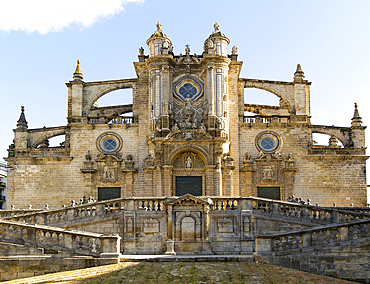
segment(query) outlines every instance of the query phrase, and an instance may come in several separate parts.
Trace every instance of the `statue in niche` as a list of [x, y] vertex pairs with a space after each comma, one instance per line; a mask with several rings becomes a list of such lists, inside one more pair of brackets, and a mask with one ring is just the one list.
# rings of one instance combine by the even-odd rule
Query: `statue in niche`
[[189, 154], [186, 158], [185, 163], [185, 167], [188, 168], [192, 168], [192, 159], [190, 155]]

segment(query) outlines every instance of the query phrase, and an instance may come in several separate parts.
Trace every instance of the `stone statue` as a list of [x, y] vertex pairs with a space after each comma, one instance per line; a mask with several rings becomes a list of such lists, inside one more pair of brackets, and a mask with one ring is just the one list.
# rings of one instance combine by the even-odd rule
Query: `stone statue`
[[192, 168], [192, 160], [190, 156], [191, 155], [187, 156], [185, 164], [186, 168]]
[[218, 32], [219, 30], [219, 24], [216, 22], [214, 25], [214, 30], [215, 28], [214, 32]]
[[158, 22], [157, 21], [156, 28], [157, 26], [157, 31], [160, 32], [162, 32], [161, 28], [161, 24]]
[[185, 50], [186, 56], [189, 56], [190, 54], [190, 48], [188, 44], [186, 45], [184, 46], [186, 46]]
[[214, 46], [213, 41], [210, 39], [209, 39], [207, 44], [208, 46], [208, 48], [213, 48]]
[[144, 49], [145, 48], [141, 47], [139, 49], [139, 55], [144, 55]]
[[232, 49], [232, 55], [236, 55], [238, 50], [236, 46], [233, 46]]

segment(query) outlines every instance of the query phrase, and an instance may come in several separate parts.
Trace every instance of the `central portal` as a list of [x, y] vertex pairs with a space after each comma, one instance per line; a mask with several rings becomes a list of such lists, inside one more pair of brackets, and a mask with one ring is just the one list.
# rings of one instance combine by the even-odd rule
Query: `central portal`
[[176, 190], [175, 195], [177, 196], [181, 196], [189, 193], [195, 196], [202, 196], [202, 176], [177, 176], [176, 179]]

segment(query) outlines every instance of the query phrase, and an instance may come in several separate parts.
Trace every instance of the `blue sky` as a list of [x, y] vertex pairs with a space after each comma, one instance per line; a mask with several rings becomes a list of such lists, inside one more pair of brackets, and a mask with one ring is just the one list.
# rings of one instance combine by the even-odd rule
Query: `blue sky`
[[[370, 1], [329, 1], [292, 1], [191, 1], [148, 0], [136, 1], [104, 0], [55, 1], [37, 0], [0, 1], [0, 83], [1, 113], [0, 157], [7, 157], [7, 149], [13, 138], [13, 132], [20, 113], [20, 107], [24, 104], [29, 128], [57, 126], [66, 124], [67, 106], [67, 90], [65, 83], [72, 79], [77, 59], [81, 59], [81, 67], [85, 81], [94, 81], [136, 77], [132, 62], [137, 61], [138, 47], [143, 46], [148, 54], [146, 41], [155, 30], [155, 23], [161, 22], [163, 31], [172, 40], [175, 54], [184, 53], [185, 45], [189, 43], [192, 53], [202, 54], [204, 41], [213, 30], [213, 23], [218, 22], [221, 30], [230, 40], [229, 53], [233, 45], [238, 47], [239, 60], [244, 62], [240, 77], [288, 81], [292, 81], [297, 63], [301, 64], [307, 80], [311, 81], [311, 104], [312, 122], [316, 124], [350, 126], [355, 101], [359, 106], [359, 110], [365, 125], [370, 125], [370, 114], [367, 110], [370, 104], [369, 93], [370, 58]], [[125, 103], [124, 99], [112, 94], [113, 104]], [[108, 99], [99, 103], [110, 103]]]

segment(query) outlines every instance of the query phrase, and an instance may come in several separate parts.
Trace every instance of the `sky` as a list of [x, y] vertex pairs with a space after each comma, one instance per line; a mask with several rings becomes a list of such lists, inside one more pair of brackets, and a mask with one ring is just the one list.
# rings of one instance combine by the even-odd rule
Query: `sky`
[[[260, 0], [221, 1], [117, 0], [14, 0], [10, 1], [0, 0], [0, 96], [1, 100], [0, 141], [0, 160], [7, 155], [7, 149], [14, 137], [13, 131], [19, 118], [21, 106], [25, 106], [25, 113], [29, 128], [36, 128], [66, 125], [67, 107], [67, 88], [65, 84], [72, 79], [78, 58], [81, 62], [81, 70], [84, 75], [84, 82], [137, 77], [132, 63], [138, 60], [138, 48], [142, 46], [148, 55], [146, 41], [155, 31], [157, 22], [162, 23], [162, 29], [173, 43], [175, 54], [184, 53], [185, 45], [190, 44], [191, 53], [202, 54], [204, 41], [212, 32], [214, 23], [218, 22], [221, 31], [230, 39], [229, 54], [233, 45], [238, 48], [239, 60], [244, 63], [239, 77], [286, 81], [292, 81], [297, 64], [301, 64], [307, 80], [311, 82], [311, 105], [312, 123], [323, 125], [350, 126], [356, 101], [365, 126], [370, 124], [370, 98], [369, 94], [370, 56], [370, 1], [313, 0], [309, 1], [285, 0], [274, 1]], [[130, 94], [118, 91], [97, 101], [100, 106], [108, 104], [123, 104], [130, 100]], [[278, 99], [270, 94], [256, 92], [251, 98], [252, 103], [260, 102], [259, 98], [274, 103]], [[366, 143], [370, 143], [369, 130]]]

